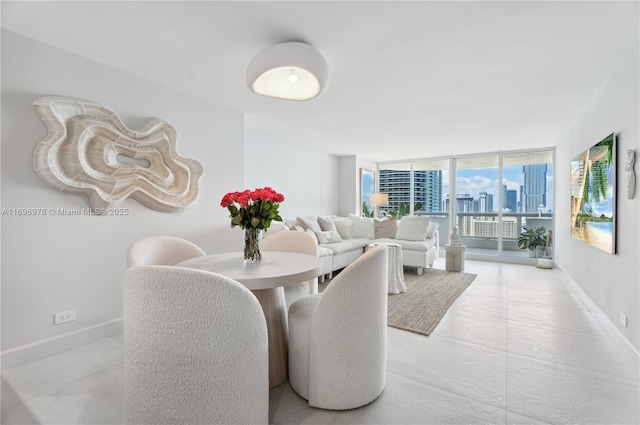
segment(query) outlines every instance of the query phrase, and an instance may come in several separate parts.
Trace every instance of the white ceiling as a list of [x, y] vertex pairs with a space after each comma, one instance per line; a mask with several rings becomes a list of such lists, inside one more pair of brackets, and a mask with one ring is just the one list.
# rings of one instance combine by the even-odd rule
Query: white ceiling
[[[570, 128], [639, 36], [639, 3], [605, 1], [533, 2], [363, 2], [239, 2], [1, 2], [3, 28], [246, 113], [246, 125], [254, 134], [298, 144], [312, 144], [316, 149], [340, 155], [356, 154], [372, 160], [390, 160], [554, 146]], [[290, 102], [254, 95], [245, 84], [245, 69], [254, 54], [269, 45], [287, 41], [304, 41], [320, 50], [331, 68], [331, 83], [323, 95], [308, 102]]]

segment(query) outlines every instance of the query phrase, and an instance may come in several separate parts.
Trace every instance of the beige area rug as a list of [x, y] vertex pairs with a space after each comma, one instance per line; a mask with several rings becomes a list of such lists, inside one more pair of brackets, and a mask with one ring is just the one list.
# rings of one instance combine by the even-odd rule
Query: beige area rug
[[457, 298], [476, 278], [475, 274], [456, 272], [450, 272], [429, 268], [424, 270], [423, 275], [419, 276], [412, 272], [405, 272], [404, 276], [408, 292], [399, 294], [389, 294], [388, 299], [388, 326], [405, 330], [425, 335], [429, 335], [436, 327], [449, 308]]
[[[397, 328], [425, 335], [429, 335], [436, 327], [449, 308], [457, 298], [476, 278], [475, 274], [455, 272], [449, 272], [437, 269], [424, 269], [423, 275], [419, 276], [413, 271], [406, 271], [404, 275], [407, 288], [406, 293], [388, 295], [388, 326]], [[319, 283], [319, 292], [323, 291], [329, 282]]]

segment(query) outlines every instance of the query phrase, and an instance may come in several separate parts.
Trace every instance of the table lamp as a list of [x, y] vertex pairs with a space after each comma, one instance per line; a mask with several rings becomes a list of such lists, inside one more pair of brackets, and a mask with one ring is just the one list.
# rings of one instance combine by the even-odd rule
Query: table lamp
[[374, 193], [370, 195], [370, 204], [375, 207], [374, 217], [378, 218], [379, 214], [379, 206], [383, 206], [388, 204], [388, 194], [384, 193]]

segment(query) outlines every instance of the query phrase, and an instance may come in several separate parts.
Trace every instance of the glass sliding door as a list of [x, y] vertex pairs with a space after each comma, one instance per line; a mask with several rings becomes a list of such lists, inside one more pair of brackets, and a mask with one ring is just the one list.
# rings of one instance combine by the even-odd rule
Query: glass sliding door
[[503, 214], [503, 221], [513, 223], [503, 235], [502, 246], [502, 255], [508, 257], [534, 257], [544, 255], [551, 255], [552, 247], [548, 247], [546, 241], [552, 246], [552, 238], [546, 238], [545, 245], [536, 250], [520, 249], [517, 244], [517, 239], [525, 228], [537, 228], [542, 226], [546, 235], [553, 231], [553, 187], [554, 163], [552, 150], [538, 151], [503, 154], [503, 185], [505, 193], [506, 207]]
[[[500, 153], [469, 157], [419, 160], [378, 164], [378, 191], [388, 194], [388, 204], [380, 208], [380, 216], [400, 217], [411, 214], [428, 216], [439, 224], [440, 245], [449, 244], [449, 235], [453, 226], [457, 225], [468, 254], [474, 256], [507, 257], [520, 257], [524, 263], [526, 258], [541, 257], [553, 258], [553, 197], [554, 153], [553, 149], [527, 152]], [[538, 249], [530, 250], [518, 246], [519, 236], [527, 229], [544, 227], [545, 244]]]
[[439, 225], [440, 241], [441, 246], [448, 243], [449, 230], [451, 227], [449, 221], [449, 213], [444, 202], [444, 193], [448, 193], [449, 185], [449, 159], [441, 159], [439, 160], [424, 160], [413, 162], [413, 195], [414, 214], [428, 216]]
[[455, 199], [452, 199], [453, 194], [447, 194], [444, 200], [445, 208], [455, 213], [455, 223], [458, 227], [464, 245], [467, 245], [467, 254], [497, 256], [500, 245], [499, 241], [503, 232], [502, 213], [504, 206], [502, 188], [498, 183], [500, 180], [499, 155], [490, 155], [455, 159], [456, 168], [455, 181]]

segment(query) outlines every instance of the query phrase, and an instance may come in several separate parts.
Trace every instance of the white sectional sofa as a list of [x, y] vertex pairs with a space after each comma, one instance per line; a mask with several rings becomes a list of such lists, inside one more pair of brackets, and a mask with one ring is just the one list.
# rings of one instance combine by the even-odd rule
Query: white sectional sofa
[[323, 265], [322, 275], [318, 279], [323, 282], [325, 276], [331, 278], [334, 271], [344, 268], [363, 254], [367, 245], [373, 242], [385, 242], [396, 243], [402, 246], [403, 263], [405, 267], [417, 268], [417, 274], [421, 275], [424, 268], [431, 267], [439, 255], [439, 239], [438, 224], [423, 216], [407, 216], [398, 221], [394, 219], [374, 219], [350, 215], [349, 217], [327, 216], [316, 216], [298, 217], [294, 219], [286, 219], [284, 223], [273, 222], [265, 237], [276, 231], [304, 231], [311, 235], [318, 243], [318, 253]]

